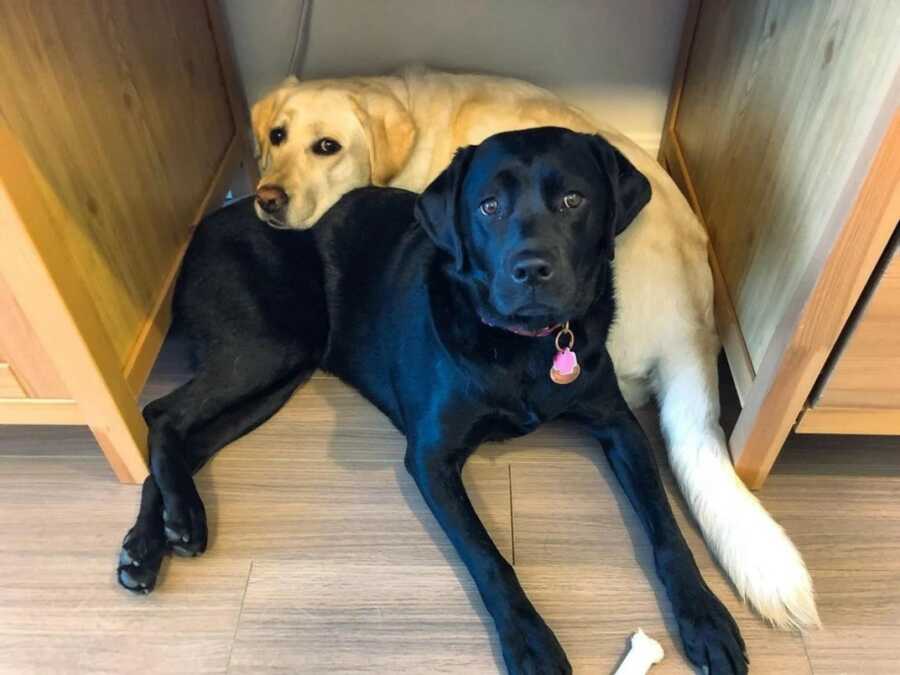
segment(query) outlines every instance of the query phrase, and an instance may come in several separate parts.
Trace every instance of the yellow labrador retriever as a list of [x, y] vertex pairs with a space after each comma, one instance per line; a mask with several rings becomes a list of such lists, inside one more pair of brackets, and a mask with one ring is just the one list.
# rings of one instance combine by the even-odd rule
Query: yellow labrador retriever
[[348, 190], [371, 184], [394, 186], [420, 192], [442, 171], [459, 147], [478, 143], [497, 132], [543, 126], [559, 126], [603, 135], [649, 179], [653, 193], [650, 202], [617, 241], [615, 268], [619, 315], [607, 341], [623, 393], [633, 407], [644, 402], [652, 391], [658, 398], [671, 467], [708, 544], [741, 593], [770, 623], [785, 628], [819, 624], [810, 577], [796, 547], [734, 473], [720, 424], [716, 364], [719, 347], [712, 320], [712, 279], [707, 257], [707, 235], [678, 189], [660, 165], [628, 138], [592, 120], [551, 93], [526, 82], [492, 76], [452, 74], [415, 68], [392, 76], [305, 81], [290, 78], [254, 106], [252, 116], [262, 178], [257, 191], [257, 214], [275, 227], [308, 228]]

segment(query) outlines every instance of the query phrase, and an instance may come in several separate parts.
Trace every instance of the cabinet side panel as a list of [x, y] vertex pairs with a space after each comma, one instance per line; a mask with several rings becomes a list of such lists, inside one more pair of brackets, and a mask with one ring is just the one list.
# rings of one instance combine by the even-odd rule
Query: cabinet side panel
[[0, 360], [11, 364], [17, 381], [26, 394], [32, 398], [70, 399], [68, 391], [58, 375], [40, 340], [25, 316], [8, 286], [0, 275]]
[[891, 90], [900, 59], [900, 3], [884, 1], [862, 2], [800, 2], [781, 0], [761, 3], [706, 0], [702, 5], [675, 127], [685, 160], [754, 368], [758, 370], [776, 329], [813, 258], [868, 135]]
[[189, 227], [235, 132], [205, 6], [198, 2], [125, 3], [112, 1], [56, 0], [32, 3], [0, 0], [0, 118], [39, 168], [71, 218], [57, 234], [55, 245], [65, 252], [72, 267], [83, 280], [118, 361], [124, 366], [190, 233]]

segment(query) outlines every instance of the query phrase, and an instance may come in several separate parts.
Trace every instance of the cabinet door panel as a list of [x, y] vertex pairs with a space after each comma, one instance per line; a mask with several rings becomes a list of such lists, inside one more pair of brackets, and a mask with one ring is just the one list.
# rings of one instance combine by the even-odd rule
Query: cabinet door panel
[[56, 246], [63, 248], [90, 295], [116, 356], [123, 367], [157, 306], [190, 233], [189, 228], [235, 133], [206, 6], [201, 2], [133, 2], [73, 0], [0, 1], [0, 117], [42, 173], [68, 216], [56, 237]]
[[815, 254], [828, 224], [854, 171], [854, 165], [893, 85], [900, 57], [900, 3], [884, 0], [865, 2], [800, 2], [793, 0], [754, 2], [703, 0], [690, 54], [675, 129], [713, 246], [754, 370], [758, 370], [778, 325]]

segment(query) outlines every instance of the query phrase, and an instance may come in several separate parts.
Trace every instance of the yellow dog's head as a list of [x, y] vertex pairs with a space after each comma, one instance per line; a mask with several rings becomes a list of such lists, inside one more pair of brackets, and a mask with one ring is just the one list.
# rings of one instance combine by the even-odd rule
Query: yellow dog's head
[[256, 210], [259, 217], [275, 227], [305, 229], [310, 227], [347, 191], [367, 185], [387, 185], [405, 164], [415, 142], [416, 130], [410, 114], [389, 88], [377, 82], [345, 79], [302, 82], [291, 76], [252, 108], [252, 121], [261, 178], [257, 190]]

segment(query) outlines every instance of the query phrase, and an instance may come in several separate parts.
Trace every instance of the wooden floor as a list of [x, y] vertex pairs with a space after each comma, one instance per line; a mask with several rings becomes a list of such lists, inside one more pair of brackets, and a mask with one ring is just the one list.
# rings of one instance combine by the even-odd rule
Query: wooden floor
[[[52, 673], [457, 673], [465, 675], [504, 672], [493, 629], [469, 578], [402, 468], [403, 441], [380, 414], [336, 380], [318, 376], [269, 423], [224, 451], [198, 478], [212, 526], [210, 550], [203, 558], [167, 562], [157, 591], [149, 597], [130, 596], [116, 586], [113, 573], [119, 543], [137, 509], [138, 487], [118, 485], [86, 430], [74, 428], [0, 428], [0, 673]], [[466, 467], [466, 485], [494, 538], [516, 568], [529, 595], [560, 638], [578, 675], [610, 674], [624, 653], [627, 636], [639, 626], [662, 642], [668, 657], [653, 673], [691, 673], [678, 647], [667, 600], [652, 573], [647, 543], [607, 466], [595, 460], [592, 442], [572, 427], [552, 426], [520, 441], [482, 449]], [[675, 507], [706, 578], [734, 613], [746, 637], [754, 673], [900, 674], [900, 448], [896, 439], [825, 439], [793, 438], [760, 496], [797, 542], [812, 569], [826, 630], [805, 636], [773, 632], [744, 608], [711, 560], [674, 494]], [[184, 377], [185, 367], [174, 351], [157, 368], [145, 395], [155, 397]], [[642, 417], [656, 439], [652, 410]]]

